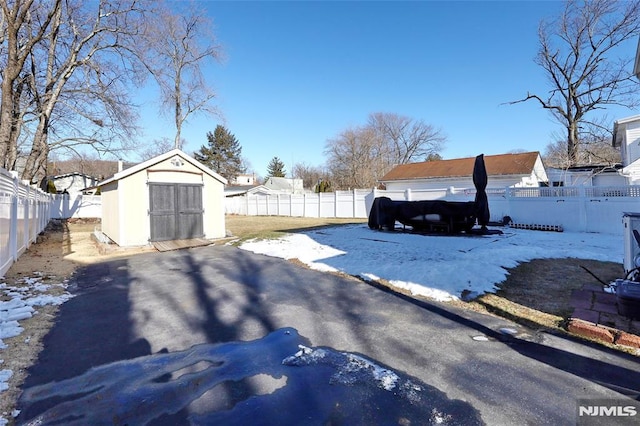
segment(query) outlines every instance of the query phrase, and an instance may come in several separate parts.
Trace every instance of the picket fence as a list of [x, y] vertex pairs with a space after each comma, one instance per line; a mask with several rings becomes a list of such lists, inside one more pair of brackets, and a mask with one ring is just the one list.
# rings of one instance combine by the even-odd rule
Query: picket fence
[[51, 217], [51, 209], [53, 197], [34, 187], [23, 183], [19, 180], [16, 174], [0, 168], [0, 277], [4, 274], [15, 261], [36, 239], [39, 233], [43, 231]]

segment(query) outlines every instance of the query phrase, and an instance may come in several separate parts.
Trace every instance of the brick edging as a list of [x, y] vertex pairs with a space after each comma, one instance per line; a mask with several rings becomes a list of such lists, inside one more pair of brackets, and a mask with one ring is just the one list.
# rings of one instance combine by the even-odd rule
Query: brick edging
[[636, 348], [640, 348], [640, 336], [629, 333], [605, 326], [592, 323], [579, 319], [571, 318], [567, 325], [567, 330], [573, 334], [611, 344], [631, 347]]

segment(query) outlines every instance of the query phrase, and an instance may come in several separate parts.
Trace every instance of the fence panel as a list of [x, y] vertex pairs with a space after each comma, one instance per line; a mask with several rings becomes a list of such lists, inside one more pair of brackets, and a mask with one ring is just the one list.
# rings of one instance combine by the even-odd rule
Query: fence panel
[[[640, 185], [636, 186], [604, 187], [585, 187], [495, 188], [487, 188], [491, 222], [501, 222], [507, 215], [514, 223], [526, 225], [540, 225], [559, 226], [570, 232], [595, 232], [621, 235], [623, 231], [621, 223], [623, 214], [627, 212], [640, 212]], [[384, 196], [398, 201], [405, 200], [440, 200], [469, 202], [475, 200], [476, 188], [451, 188], [436, 190], [409, 190], [401, 191], [369, 190], [365, 189], [318, 194], [269, 196], [259, 195], [226, 198], [226, 212], [230, 214], [297, 216], [309, 217], [367, 218], [374, 198]]]
[[[3, 191], [0, 187], [0, 277], [7, 271], [14, 260], [10, 244], [11, 231], [13, 227], [12, 215], [13, 205], [13, 196], [9, 193]], [[0, 184], [2, 179], [0, 175]]]
[[80, 218], [99, 218], [102, 216], [101, 201], [101, 195], [84, 195], [80, 193], [72, 193], [70, 194], [57, 194], [52, 196], [51, 211], [50, 217], [57, 219]]
[[319, 217], [331, 218], [336, 216], [336, 197], [335, 193], [318, 193], [319, 203], [320, 203], [319, 210]]
[[43, 231], [49, 221], [50, 205], [52, 197], [36, 188], [19, 181], [16, 175], [0, 168], [0, 276], [2, 276], [18, 258], [36, 239], [39, 233]]

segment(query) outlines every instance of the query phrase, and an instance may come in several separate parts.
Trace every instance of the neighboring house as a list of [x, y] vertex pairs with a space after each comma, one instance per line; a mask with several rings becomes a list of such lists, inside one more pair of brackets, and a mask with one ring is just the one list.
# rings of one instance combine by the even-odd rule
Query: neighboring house
[[612, 142], [613, 146], [620, 149], [622, 166], [621, 175], [625, 177], [628, 184], [635, 185], [640, 184], [640, 115], [620, 119], [614, 122], [613, 137]]
[[57, 193], [76, 193], [81, 192], [87, 188], [94, 187], [99, 182], [99, 178], [76, 172], [53, 176], [49, 176], [42, 180], [40, 186], [42, 190], [46, 191], [47, 187], [48, 181], [52, 181], [56, 187]]
[[229, 182], [231, 186], [254, 186], [255, 184], [256, 179], [254, 174], [242, 174], [240, 175], [239, 175], [234, 179]]
[[227, 185], [224, 190], [225, 197], [230, 197], [248, 195], [269, 195], [273, 194], [273, 191], [263, 185]]
[[302, 194], [305, 192], [303, 186], [303, 179], [295, 179], [280, 177], [268, 177], [264, 184], [265, 187], [272, 191], [273, 194]]
[[180, 150], [175, 149], [115, 174], [112, 178], [99, 183], [102, 194], [102, 233], [120, 246], [143, 246], [154, 242], [200, 238], [211, 239], [225, 237], [224, 194], [224, 186], [227, 180]]
[[562, 186], [622, 186], [627, 185], [627, 181], [625, 177], [620, 174], [621, 165], [612, 166], [600, 165], [594, 165], [590, 166], [577, 166], [564, 169], [554, 168], [547, 168], [546, 170], [549, 180], [549, 186], [557, 187]]
[[[475, 157], [457, 159], [430, 161], [398, 165], [378, 181], [384, 184], [387, 190], [399, 190], [440, 189], [452, 187], [459, 188], [474, 188], [472, 176], [475, 161]], [[488, 188], [521, 187], [538, 187], [547, 185], [548, 179], [539, 152], [494, 155], [485, 155], [484, 160], [488, 178]]]

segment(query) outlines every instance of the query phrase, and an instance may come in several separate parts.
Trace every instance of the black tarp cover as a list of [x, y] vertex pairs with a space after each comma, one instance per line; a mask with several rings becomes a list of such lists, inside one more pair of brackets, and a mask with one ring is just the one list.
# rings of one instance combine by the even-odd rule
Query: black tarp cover
[[[397, 221], [416, 230], [426, 230], [435, 225], [441, 225], [451, 232], [469, 231], [475, 223], [476, 202], [449, 202], [441, 200], [419, 201], [394, 201], [387, 197], [378, 197], [374, 201], [368, 220], [368, 224], [371, 229], [382, 229], [393, 230]], [[439, 215], [438, 219], [427, 217], [431, 215]]]
[[490, 213], [485, 189], [488, 181], [483, 155], [481, 153], [475, 160], [473, 174], [473, 180], [477, 191], [474, 202], [453, 202], [441, 200], [417, 201], [394, 201], [387, 197], [379, 197], [374, 200], [368, 219], [368, 224], [371, 229], [381, 229], [394, 230], [396, 221], [411, 227], [416, 231], [431, 230], [438, 226], [450, 232], [469, 232], [477, 221], [484, 229], [489, 221]]

